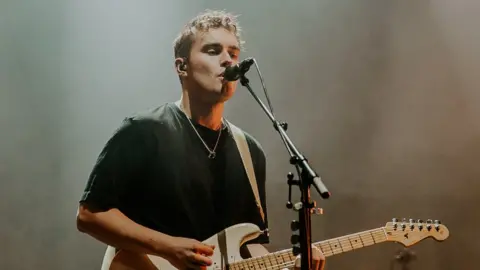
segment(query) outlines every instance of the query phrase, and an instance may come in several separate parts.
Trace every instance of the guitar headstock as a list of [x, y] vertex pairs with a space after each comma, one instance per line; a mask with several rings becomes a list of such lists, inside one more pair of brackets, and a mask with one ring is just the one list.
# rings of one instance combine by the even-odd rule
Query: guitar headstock
[[387, 241], [392, 241], [400, 243], [407, 247], [415, 244], [427, 238], [432, 238], [438, 241], [443, 241], [449, 237], [449, 231], [447, 227], [442, 224], [439, 220], [432, 221], [434, 220], [428, 219], [425, 223], [421, 220], [416, 221], [412, 219], [399, 221], [395, 217], [392, 222], [388, 222], [384, 228], [386, 233]]

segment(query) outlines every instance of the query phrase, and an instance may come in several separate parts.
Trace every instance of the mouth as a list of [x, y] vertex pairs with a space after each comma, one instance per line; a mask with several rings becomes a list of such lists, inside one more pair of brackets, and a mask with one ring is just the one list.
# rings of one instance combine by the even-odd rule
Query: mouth
[[223, 71], [222, 73], [220, 73], [217, 77], [223, 82], [225, 82], [224, 73]]

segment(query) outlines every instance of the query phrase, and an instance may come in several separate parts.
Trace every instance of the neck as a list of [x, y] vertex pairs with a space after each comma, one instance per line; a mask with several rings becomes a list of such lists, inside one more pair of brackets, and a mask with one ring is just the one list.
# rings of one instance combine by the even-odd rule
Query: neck
[[210, 129], [215, 130], [219, 130], [222, 125], [222, 120], [224, 108], [224, 103], [207, 103], [197, 99], [194, 99], [188, 95], [188, 92], [184, 91], [182, 94], [181, 99], [177, 102], [186, 115], [195, 122]]

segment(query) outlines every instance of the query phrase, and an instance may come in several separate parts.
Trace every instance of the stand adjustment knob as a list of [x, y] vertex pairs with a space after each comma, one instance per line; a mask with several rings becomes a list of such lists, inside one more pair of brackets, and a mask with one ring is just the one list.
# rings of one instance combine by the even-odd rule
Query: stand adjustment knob
[[295, 209], [293, 210], [300, 211], [303, 207], [303, 203], [301, 202], [297, 202], [298, 203], [295, 203], [293, 208]]
[[300, 236], [298, 235], [292, 235], [291, 238], [291, 244], [296, 245], [294, 244], [298, 244], [300, 240]]
[[294, 245], [292, 249], [292, 254], [293, 252], [294, 256], [296, 256], [300, 254], [301, 250], [299, 245]]
[[299, 221], [293, 220], [291, 223], [291, 230], [294, 231], [295, 231], [299, 230], [300, 226], [300, 225]]
[[288, 201], [287, 200], [286, 206], [288, 209], [292, 209], [293, 207], [293, 206], [292, 202]]

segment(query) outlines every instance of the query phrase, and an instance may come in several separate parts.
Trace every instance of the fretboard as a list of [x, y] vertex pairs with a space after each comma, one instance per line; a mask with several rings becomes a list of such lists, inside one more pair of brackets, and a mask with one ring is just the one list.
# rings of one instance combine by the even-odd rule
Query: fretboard
[[[375, 229], [331, 239], [313, 243], [316, 247], [320, 249], [326, 257], [335, 255], [384, 242], [387, 240], [384, 229], [383, 227]], [[295, 257], [292, 252], [292, 249], [287, 249], [285, 250], [277, 251], [264, 256], [247, 259], [231, 264], [229, 268], [233, 270], [258, 270], [263, 269], [270, 270], [274, 270], [292, 267], [294, 265]]]

